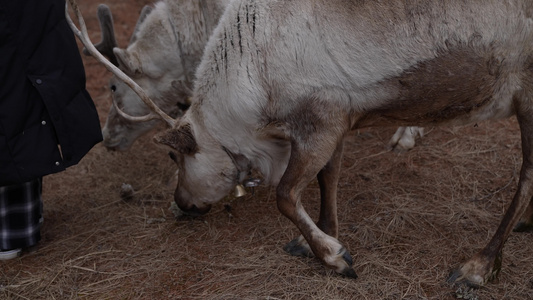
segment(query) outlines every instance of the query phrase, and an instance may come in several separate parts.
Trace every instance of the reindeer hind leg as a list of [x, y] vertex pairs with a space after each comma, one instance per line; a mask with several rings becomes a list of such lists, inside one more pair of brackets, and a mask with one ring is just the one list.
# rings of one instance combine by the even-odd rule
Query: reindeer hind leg
[[527, 93], [524, 89], [515, 93], [513, 99], [521, 132], [523, 159], [518, 188], [512, 201], [506, 211], [497, 230], [487, 245], [479, 252], [457, 269], [451, 272], [448, 282], [456, 284], [464, 284], [470, 286], [480, 286], [493, 279], [498, 275], [501, 265], [502, 250], [505, 242], [510, 234], [513, 228], [525, 211], [533, 195], [533, 93]]

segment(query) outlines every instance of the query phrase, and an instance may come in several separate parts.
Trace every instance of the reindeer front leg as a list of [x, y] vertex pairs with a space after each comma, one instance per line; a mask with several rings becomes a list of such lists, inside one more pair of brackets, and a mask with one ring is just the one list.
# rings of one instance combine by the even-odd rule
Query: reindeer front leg
[[[317, 176], [318, 181], [320, 188], [321, 203], [319, 219], [316, 224], [323, 232], [335, 238], [338, 238], [337, 198], [337, 189], [339, 178], [344, 146], [344, 141], [341, 141], [327, 164], [320, 171]], [[314, 255], [309, 245], [303, 236], [301, 235], [285, 245], [284, 250], [290, 254], [295, 256], [314, 257]]]
[[[342, 153], [342, 141], [337, 143], [339, 145], [333, 147], [324, 140], [316, 138], [322, 142], [312, 143], [302, 143], [292, 142], [291, 156], [286, 170], [277, 188], [277, 201], [278, 209], [296, 225], [303, 236], [294, 240], [286, 246], [285, 250], [294, 255], [309, 254], [307, 247], [311, 249], [315, 256], [321, 260], [326, 266], [345, 276], [356, 278], [356, 274], [352, 267], [353, 262], [349, 253], [337, 239], [338, 229], [336, 207], [336, 188]], [[314, 223], [305, 210], [301, 201], [301, 193], [317, 173], [321, 187], [322, 204], [318, 226]], [[313, 147], [308, 146], [313, 143]]]

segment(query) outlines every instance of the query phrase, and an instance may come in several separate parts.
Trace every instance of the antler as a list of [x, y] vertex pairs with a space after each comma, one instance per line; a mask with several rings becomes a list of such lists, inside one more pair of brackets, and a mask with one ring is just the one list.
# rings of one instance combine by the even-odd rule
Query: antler
[[161, 117], [156, 114], [151, 112], [148, 114], [144, 116], [132, 116], [126, 113], [120, 109], [116, 103], [116, 101], [112, 101], [112, 103], [117, 113], [122, 117], [127, 120], [134, 122], [144, 122], [156, 119], [161, 119], [159, 118]]
[[[113, 50], [118, 44], [115, 37], [113, 25], [114, 25], [112, 14], [108, 6], [104, 4], [100, 4], [97, 9], [97, 15], [100, 26], [101, 32], [101, 41], [97, 44], [94, 45], [96, 49], [110, 60], [113, 65], [118, 66], [118, 62]], [[85, 47], [82, 52], [86, 55], [91, 55]]]
[[140, 86], [117, 67], [104, 57], [93, 45], [88, 35], [87, 29], [76, 0], [68, 0], [74, 12], [80, 26], [81, 32], [75, 25], [70, 17], [67, 3], [65, 6], [65, 15], [70, 27], [86, 48], [88, 52], [118, 78], [126, 83], [132, 90], [136, 92], [146, 105], [167, 123], [171, 127], [175, 127], [177, 122], [158, 107], [146, 94]]

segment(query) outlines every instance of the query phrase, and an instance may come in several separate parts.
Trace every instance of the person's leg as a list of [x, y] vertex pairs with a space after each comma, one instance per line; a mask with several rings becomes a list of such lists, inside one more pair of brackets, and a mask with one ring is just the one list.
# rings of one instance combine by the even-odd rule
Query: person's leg
[[42, 210], [42, 201], [41, 197], [42, 191], [42, 177], [34, 180], [20, 184], [0, 187], [0, 260], [13, 258], [19, 255], [22, 249], [36, 245], [40, 241], [41, 237], [40, 233]]

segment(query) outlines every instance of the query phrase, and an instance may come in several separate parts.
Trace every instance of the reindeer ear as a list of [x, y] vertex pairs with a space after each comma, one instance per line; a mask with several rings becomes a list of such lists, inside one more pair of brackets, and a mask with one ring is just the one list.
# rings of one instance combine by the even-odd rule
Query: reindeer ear
[[154, 136], [154, 140], [156, 143], [168, 146], [182, 154], [188, 155], [192, 155], [198, 152], [198, 146], [189, 124], [187, 124], [176, 128], [172, 128]]
[[145, 5], [141, 11], [140, 15], [136, 24], [129, 43], [130, 45], [136, 41], [137, 39], [137, 33], [138, 33], [140, 29], [140, 25], [143, 23], [146, 18], [151, 12], [153, 9], [151, 6]]
[[129, 75], [137, 75], [142, 73], [140, 62], [136, 56], [125, 50], [117, 47], [112, 50], [118, 62], [119, 68]]

